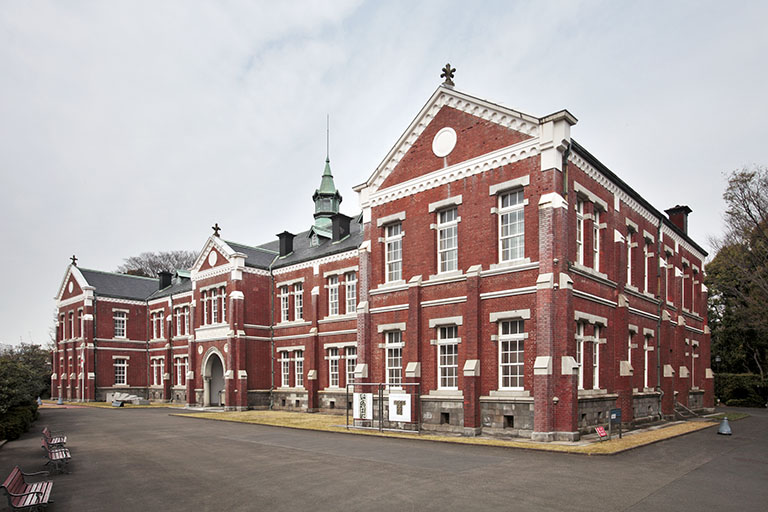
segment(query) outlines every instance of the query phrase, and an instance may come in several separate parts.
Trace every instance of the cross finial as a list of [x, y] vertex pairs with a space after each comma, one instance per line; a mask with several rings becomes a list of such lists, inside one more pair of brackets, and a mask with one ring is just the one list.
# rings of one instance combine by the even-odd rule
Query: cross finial
[[214, 231], [214, 236], [219, 237], [219, 232], [221, 229], [218, 224], [217, 222], [212, 228]]
[[73, 266], [77, 266], [77, 262], [78, 258], [73, 254], [71, 258], [70, 258]]
[[455, 85], [452, 79], [453, 79], [456, 68], [451, 67], [450, 63], [447, 63], [445, 67], [442, 70], [441, 78], [444, 78], [444, 84], [452, 87]]

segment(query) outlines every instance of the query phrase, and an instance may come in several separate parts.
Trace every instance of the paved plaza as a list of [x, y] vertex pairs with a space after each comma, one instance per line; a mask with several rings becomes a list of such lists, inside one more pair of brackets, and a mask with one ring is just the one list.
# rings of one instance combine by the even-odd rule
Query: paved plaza
[[526, 510], [642, 511], [673, 510], [767, 510], [768, 500], [768, 410], [747, 410], [752, 416], [732, 424], [734, 436], [718, 436], [715, 427], [614, 456], [582, 456], [511, 449], [360, 436], [203, 420], [171, 416], [179, 410], [155, 409], [44, 408], [32, 431], [0, 448], [0, 472], [4, 477], [16, 463], [27, 472], [41, 470], [43, 460], [38, 431], [45, 425], [67, 432], [73, 458], [69, 474], [55, 475], [51, 512], [108, 510], [113, 511], [265, 510], [290, 511]]

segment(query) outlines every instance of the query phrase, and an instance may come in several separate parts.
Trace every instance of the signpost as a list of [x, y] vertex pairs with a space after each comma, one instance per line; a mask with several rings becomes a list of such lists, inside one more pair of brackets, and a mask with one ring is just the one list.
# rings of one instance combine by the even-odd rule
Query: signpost
[[[622, 437], [622, 429], [621, 425], [622, 423], [621, 419], [622, 417], [621, 413], [621, 409], [617, 408], [610, 411], [609, 433], [612, 432], [612, 427], [614, 423], [618, 424], [619, 436], [620, 440]], [[610, 435], [609, 438], [610, 440]]]

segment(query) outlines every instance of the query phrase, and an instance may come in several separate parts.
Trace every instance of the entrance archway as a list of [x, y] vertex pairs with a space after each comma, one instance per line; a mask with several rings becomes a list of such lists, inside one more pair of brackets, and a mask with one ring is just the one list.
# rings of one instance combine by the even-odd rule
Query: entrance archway
[[223, 360], [220, 353], [216, 350], [209, 353], [204, 364], [204, 370], [203, 374], [204, 378], [204, 406], [220, 406], [224, 405], [224, 393], [225, 385]]

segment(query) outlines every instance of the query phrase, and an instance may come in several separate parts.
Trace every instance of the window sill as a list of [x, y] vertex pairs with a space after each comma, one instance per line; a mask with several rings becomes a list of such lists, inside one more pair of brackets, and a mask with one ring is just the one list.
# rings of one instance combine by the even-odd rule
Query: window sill
[[301, 320], [299, 321], [291, 321], [281, 322], [275, 325], [274, 328], [277, 329], [308, 326], [313, 323], [310, 321]]
[[422, 395], [421, 398], [428, 400], [463, 400], [464, 396], [462, 390], [453, 390], [439, 389], [430, 391], [427, 395]]
[[369, 294], [372, 295], [390, 293], [398, 291], [407, 290], [408, 286], [405, 280], [398, 280], [396, 281], [388, 282], [380, 284], [378, 287], [370, 291]]
[[357, 315], [355, 312], [354, 314], [338, 315], [328, 316], [318, 321], [318, 324], [325, 324], [329, 323], [346, 321], [353, 320], [357, 320]]
[[434, 275], [430, 275], [428, 280], [423, 282], [422, 286], [438, 285], [441, 284], [454, 282], [466, 280], [466, 275], [462, 271], [458, 270], [449, 272], [441, 273]]

